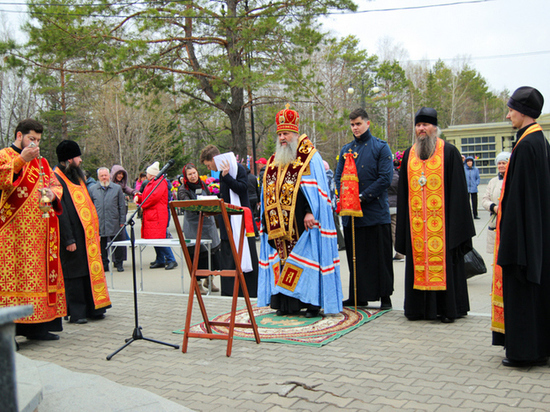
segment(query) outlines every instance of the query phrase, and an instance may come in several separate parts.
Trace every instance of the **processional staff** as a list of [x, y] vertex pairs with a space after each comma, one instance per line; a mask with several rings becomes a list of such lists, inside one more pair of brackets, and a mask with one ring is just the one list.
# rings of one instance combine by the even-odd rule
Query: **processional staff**
[[356, 264], [355, 231], [354, 218], [363, 216], [359, 194], [359, 182], [355, 159], [358, 153], [353, 153], [350, 148], [348, 152], [344, 154], [345, 162], [341, 179], [340, 190], [340, 199], [339, 216], [350, 216], [352, 221], [352, 244], [353, 266], [354, 294], [355, 312], [357, 312], [357, 287]]

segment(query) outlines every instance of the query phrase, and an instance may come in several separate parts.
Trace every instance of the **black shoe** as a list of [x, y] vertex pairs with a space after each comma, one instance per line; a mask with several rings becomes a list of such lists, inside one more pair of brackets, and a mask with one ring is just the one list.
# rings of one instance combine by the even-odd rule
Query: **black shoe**
[[504, 366], [511, 367], [523, 367], [542, 366], [546, 366], [548, 362], [548, 357], [544, 357], [542, 358], [537, 360], [531, 361], [518, 361], [507, 358], [502, 359], [502, 363]]
[[287, 312], [279, 309], [279, 310], [276, 311], [276, 316], [284, 316], [288, 313]]
[[69, 323], [80, 324], [86, 324], [88, 322], [86, 318], [80, 318], [82, 319], [72, 320], [72, 318], [69, 322]]
[[171, 261], [173, 262], [169, 262], [165, 267], [165, 270], [171, 270], [178, 266], [178, 265], [176, 261]]
[[165, 264], [156, 262], [157, 263], [154, 263], [150, 265], [150, 269], [160, 268], [164, 268], [165, 266]]
[[440, 320], [441, 320], [442, 323], [454, 323], [455, 319], [446, 317], [447, 316], [441, 316]]
[[94, 320], [101, 320], [105, 319], [105, 314], [101, 314], [99, 315], [95, 315], [91, 317]]
[[36, 340], [49, 341], [58, 340], [60, 339], [59, 336], [49, 332], [46, 332], [48, 333], [37, 335], [31, 335], [27, 336], [27, 339], [32, 340]]
[[124, 272], [124, 269], [122, 264], [121, 264], [117, 266], [117, 272]]
[[479, 220], [481, 218], [477, 216], [474, 216], [475, 221], [476, 220]]
[[[354, 307], [355, 305], [353, 299], [348, 299], [344, 301], [343, 302], [343, 306], [347, 306]], [[368, 306], [368, 301], [366, 302], [357, 302], [357, 306], [359, 307], [363, 307]]]
[[381, 304], [380, 309], [383, 310], [387, 310], [392, 309], [392, 304], [391, 299], [388, 295], [387, 297], [382, 297], [381, 300]]
[[319, 317], [319, 310], [307, 310], [305, 314], [305, 317], [308, 318], [312, 318]]

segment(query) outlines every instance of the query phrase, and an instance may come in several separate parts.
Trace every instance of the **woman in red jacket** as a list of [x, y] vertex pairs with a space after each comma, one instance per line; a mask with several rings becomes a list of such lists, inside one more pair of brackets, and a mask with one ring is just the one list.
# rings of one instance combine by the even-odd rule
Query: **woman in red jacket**
[[[141, 205], [143, 211], [141, 233], [142, 239], [165, 239], [170, 216], [168, 206], [169, 195], [168, 184], [164, 177], [156, 178], [159, 172], [159, 162], [156, 162], [148, 167], [146, 171], [148, 183], [142, 190], [142, 195], [137, 197], [138, 203], [145, 199], [147, 200]], [[164, 267], [167, 270], [171, 270], [178, 266], [170, 247], [159, 247], [155, 246], [156, 256], [156, 260], [149, 265], [151, 269]], [[165, 180], [156, 187], [159, 179]], [[152, 192], [149, 198], [146, 197]]]

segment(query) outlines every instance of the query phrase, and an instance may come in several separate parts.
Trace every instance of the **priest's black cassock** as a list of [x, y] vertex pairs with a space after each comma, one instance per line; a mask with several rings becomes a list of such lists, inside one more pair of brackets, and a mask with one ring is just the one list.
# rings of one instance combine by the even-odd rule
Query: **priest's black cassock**
[[[501, 202], [500, 243], [497, 262], [502, 268], [505, 335], [494, 333], [493, 344], [505, 345], [507, 359], [531, 361], [550, 356], [550, 147], [541, 130], [525, 136], [514, 148], [508, 167], [504, 190], [504, 196]], [[519, 139], [530, 125], [519, 130], [517, 135]]]
[[407, 168], [410, 152], [410, 148], [405, 151], [400, 172], [398, 191], [396, 240], [395, 250], [400, 253], [406, 255], [405, 292], [404, 312], [406, 317], [411, 320], [428, 319], [435, 319], [439, 316], [455, 319], [466, 315], [469, 310], [469, 300], [464, 265], [464, 255], [473, 248], [471, 238], [475, 235], [475, 231], [469, 201], [463, 164], [460, 154], [455, 146], [445, 142], [444, 149], [444, 186], [446, 249], [446, 291], [427, 291], [414, 289], [414, 269], [409, 214], [409, 181]]

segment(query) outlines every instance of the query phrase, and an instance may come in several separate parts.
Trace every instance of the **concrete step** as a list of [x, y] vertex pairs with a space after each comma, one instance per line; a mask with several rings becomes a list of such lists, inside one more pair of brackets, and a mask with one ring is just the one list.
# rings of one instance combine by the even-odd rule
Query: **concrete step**
[[192, 410], [146, 390], [124, 386], [97, 375], [74, 372], [49, 362], [32, 360], [16, 353], [16, 369], [19, 410], [27, 412], [69, 412], [73, 411], [84, 412], [118, 412], [127, 411], [150, 412], [179, 412], [190, 411]]

